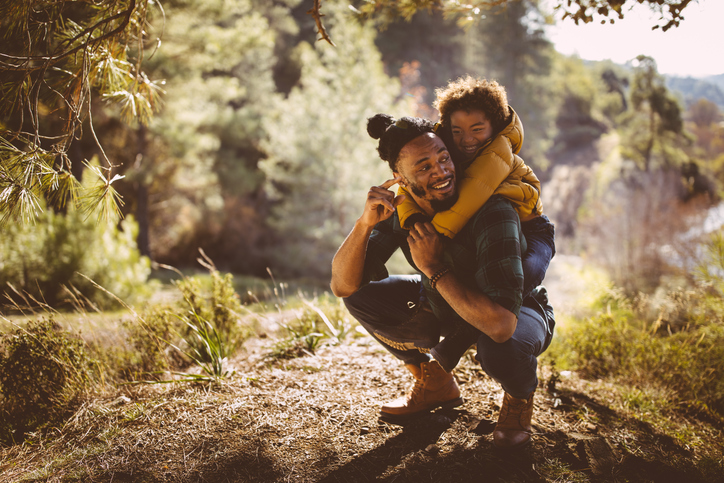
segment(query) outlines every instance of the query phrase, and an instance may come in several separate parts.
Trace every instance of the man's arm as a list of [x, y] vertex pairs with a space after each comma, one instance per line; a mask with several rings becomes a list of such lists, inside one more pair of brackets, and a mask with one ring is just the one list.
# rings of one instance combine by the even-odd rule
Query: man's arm
[[[469, 323], [498, 343], [506, 342], [514, 333], [517, 325], [517, 316], [512, 312], [494, 301], [476, 287], [472, 287], [463, 283], [452, 271], [448, 271], [437, 282], [435, 288], [457, 314]], [[442, 259], [443, 246], [439, 236], [432, 225], [428, 223], [417, 223], [410, 232], [409, 243], [413, 259], [418, 268], [429, 278], [445, 268]]]
[[397, 205], [404, 200], [404, 196], [396, 196], [389, 188], [400, 181], [400, 177], [385, 181], [381, 186], [372, 187], [369, 191], [362, 216], [357, 220], [352, 230], [339, 248], [332, 261], [332, 276], [330, 287], [336, 297], [347, 297], [353, 294], [361, 287], [363, 280], [367, 246], [371, 234], [376, 224], [389, 218], [394, 212]]

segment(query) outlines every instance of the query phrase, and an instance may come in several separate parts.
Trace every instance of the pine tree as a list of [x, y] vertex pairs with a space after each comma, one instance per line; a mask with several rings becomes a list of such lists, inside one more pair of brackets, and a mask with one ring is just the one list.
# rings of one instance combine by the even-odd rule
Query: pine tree
[[393, 99], [399, 92], [399, 84], [385, 75], [379, 54], [374, 45], [374, 32], [369, 26], [363, 27], [346, 15], [344, 3], [325, 2], [326, 21], [337, 48], [318, 42], [313, 46], [306, 43], [300, 44], [298, 53], [302, 67], [300, 82], [284, 100], [279, 101], [264, 123], [270, 137], [263, 147], [268, 157], [259, 164], [266, 177], [268, 193], [275, 202], [271, 222], [278, 232], [277, 241], [271, 248], [275, 270], [290, 274], [325, 277], [329, 274], [331, 258], [361, 210], [365, 194], [370, 186], [380, 184], [391, 176], [389, 168], [376, 153], [376, 142], [366, 134], [366, 119], [378, 112], [387, 112], [399, 116], [407, 114], [391, 112]]
[[469, 52], [469, 72], [474, 75], [496, 80], [505, 86], [510, 104], [521, 118], [525, 131], [525, 139], [521, 154], [528, 164], [538, 168], [545, 168], [548, 164], [546, 153], [555, 134], [554, 122], [557, 107], [553, 101], [553, 87], [550, 82], [551, 67], [554, 51], [552, 45], [545, 37], [543, 29], [544, 20], [538, 8], [538, 0], [523, 0], [508, 3], [491, 11], [484, 19], [469, 28], [467, 48]]
[[[159, 104], [161, 87], [147, 77], [140, 68], [148, 39], [143, 33], [147, 27], [147, 14], [154, 4], [147, 0], [109, 0], [93, 2], [64, 1], [46, 2], [12, 0], [0, 4], [0, 28], [4, 34], [0, 62], [0, 205], [3, 222], [10, 217], [33, 218], [41, 211], [43, 197], [60, 208], [69, 200], [78, 201], [85, 214], [98, 210], [101, 216], [118, 211], [119, 198], [112, 184], [118, 179], [111, 160], [107, 159], [95, 185], [82, 192], [68, 152], [74, 139], [80, 136], [84, 120], [91, 117], [94, 103], [101, 98], [118, 103], [125, 118], [146, 122]], [[85, 125], [94, 136], [93, 123]]]
[[622, 154], [635, 162], [640, 170], [647, 172], [653, 168], [670, 168], [679, 166], [684, 162], [686, 157], [682, 150], [684, 138], [682, 113], [678, 102], [666, 87], [664, 77], [658, 73], [656, 63], [652, 58], [640, 55], [637, 59], [630, 91], [631, 109], [623, 119]]

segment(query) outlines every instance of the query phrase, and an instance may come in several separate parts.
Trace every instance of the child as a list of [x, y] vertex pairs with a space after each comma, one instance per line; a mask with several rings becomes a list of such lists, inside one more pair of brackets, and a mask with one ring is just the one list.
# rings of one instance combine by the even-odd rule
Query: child
[[[459, 187], [459, 198], [453, 207], [434, 216], [432, 223], [438, 232], [450, 238], [454, 237], [468, 221], [494, 193], [512, 201], [521, 218], [521, 227], [527, 243], [527, 250], [522, 256], [524, 276], [523, 299], [527, 297], [543, 280], [548, 266], [555, 253], [554, 226], [543, 213], [540, 197], [540, 182], [533, 172], [518, 155], [523, 141], [523, 126], [516, 113], [508, 105], [505, 89], [496, 82], [477, 79], [467, 76], [436, 90], [435, 106], [440, 113], [441, 120], [435, 132], [444, 140], [455, 160], [458, 173], [464, 172]], [[446, 337], [448, 350], [439, 350], [435, 356], [447, 371], [452, 370], [466, 350], [476, 341], [479, 332], [463, 326], [459, 334]], [[408, 229], [421, 219], [422, 212], [409, 195], [397, 208], [401, 225]], [[400, 187], [398, 194], [408, 194], [405, 188]]]

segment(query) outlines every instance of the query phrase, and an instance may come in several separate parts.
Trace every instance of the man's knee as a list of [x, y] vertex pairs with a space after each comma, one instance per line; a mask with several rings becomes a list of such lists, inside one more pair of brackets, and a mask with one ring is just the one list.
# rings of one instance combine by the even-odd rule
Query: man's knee
[[478, 341], [476, 358], [486, 372], [493, 373], [505, 372], [508, 368], [519, 365], [520, 363], [529, 359], [531, 355], [527, 353], [518, 341], [512, 338], [502, 343], [498, 343], [483, 334]]

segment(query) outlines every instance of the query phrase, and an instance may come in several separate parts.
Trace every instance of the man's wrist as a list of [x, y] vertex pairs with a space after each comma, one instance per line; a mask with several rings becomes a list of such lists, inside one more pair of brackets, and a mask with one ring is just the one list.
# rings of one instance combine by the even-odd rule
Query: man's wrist
[[356, 228], [363, 231], [368, 233], [368, 234], [372, 232], [376, 224], [376, 223], [371, 224], [367, 223], [364, 219], [364, 215], [356, 221]]
[[450, 272], [450, 267], [444, 266], [432, 274], [429, 278], [430, 283], [430, 287], [434, 290], [436, 290], [437, 283], [445, 276]]
[[426, 267], [425, 269], [421, 270], [428, 278], [430, 278], [438, 272], [448, 267], [442, 263], [438, 263], [438, 264], [431, 265]]

